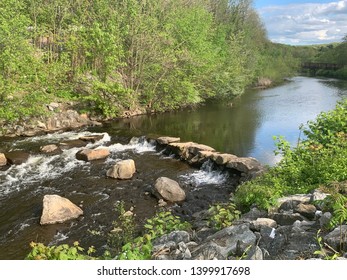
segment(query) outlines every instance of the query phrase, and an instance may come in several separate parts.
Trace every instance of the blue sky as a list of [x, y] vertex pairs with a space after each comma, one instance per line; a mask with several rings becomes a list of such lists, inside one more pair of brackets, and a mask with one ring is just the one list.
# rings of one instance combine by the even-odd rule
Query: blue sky
[[254, 6], [258, 12], [267, 30], [269, 39], [274, 42], [295, 45], [304, 45], [319, 44], [335, 42], [341, 42], [342, 37], [347, 34], [347, 0], [310, 0], [306, 1], [302, 0], [284, 0], [280, 1], [268, 0], [254, 0]]

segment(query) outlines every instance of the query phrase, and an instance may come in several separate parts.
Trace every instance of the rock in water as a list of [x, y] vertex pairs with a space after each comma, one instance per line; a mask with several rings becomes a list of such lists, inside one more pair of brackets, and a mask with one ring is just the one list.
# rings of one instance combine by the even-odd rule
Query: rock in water
[[28, 153], [21, 151], [13, 151], [11, 152], [6, 152], [5, 155], [9, 164], [19, 165], [26, 162], [27, 161], [29, 157], [29, 153]]
[[171, 143], [180, 142], [180, 138], [178, 137], [169, 137], [163, 136], [165, 137], [160, 137], [156, 139], [157, 143], [161, 145], [167, 145]]
[[81, 209], [66, 198], [61, 197], [58, 195], [45, 195], [43, 199], [43, 210], [40, 222], [41, 225], [60, 223], [76, 218], [83, 214], [82, 208]]
[[98, 148], [100, 149], [93, 149], [95, 150], [87, 149], [83, 149], [76, 153], [76, 157], [78, 160], [89, 161], [101, 159], [103, 159], [109, 156], [110, 155], [110, 151], [108, 149], [102, 148]]
[[54, 144], [49, 144], [51, 145], [45, 145], [40, 147], [40, 151], [44, 153], [55, 153], [61, 150], [59, 148], [58, 146]]
[[7, 160], [4, 154], [2, 153], [0, 153], [0, 166], [5, 166], [7, 164]]
[[155, 185], [155, 187], [154, 185], [156, 191], [164, 200], [172, 202], [177, 202], [185, 200], [186, 196], [184, 191], [179, 185], [176, 181], [173, 180], [166, 177], [161, 177], [156, 180]]
[[107, 171], [106, 175], [109, 177], [119, 179], [131, 179], [136, 171], [135, 164], [134, 160], [130, 159], [126, 160], [123, 160], [118, 162], [111, 168]]

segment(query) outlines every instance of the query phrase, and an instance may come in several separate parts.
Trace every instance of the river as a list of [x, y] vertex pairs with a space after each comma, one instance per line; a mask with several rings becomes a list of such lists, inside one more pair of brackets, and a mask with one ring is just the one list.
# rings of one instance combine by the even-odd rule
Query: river
[[[154, 115], [137, 117], [109, 122], [101, 127], [86, 128], [82, 130], [59, 133], [29, 138], [1, 139], [0, 151], [23, 150], [30, 152], [30, 159], [24, 164], [0, 169], [0, 259], [23, 259], [30, 250], [29, 243], [33, 241], [51, 245], [79, 241], [84, 248], [94, 244], [101, 252], [107, 239], [107, 233], [112, 227], [112, 221], [116, 219], [114, 206], [117, 201], [124, 200], [127, 208], [133, 205], [138, 223], [142, 222], [157, 210], [157, 199], [147, 194], [148, 185], [152, 185], [156, 178], [164, 176], [177, 180], [189, 195], [185, 203], [173, 206], [183, 216], [189, 217], [192, 213], [207, 208], [213, 202], [224, 200], [235, 187], [235, 181], [226, 174], [212, 169], [207, 166], [200, 170], [195, 169], [182, 162], [167, 156], [156, 150], [152, 144], [144, 140], [140, 136], [180, 136], [182, 141], [193, 141], [214, 147], [218, 151], [254, 157], [264, 164], [274, 165], [279, 159], [272, 154], [275, 147], [272, 137], [282, 135], [294, 145], [299, 139], [299, 126], [316, 117], [320, 112], [333, 109], [338, 101], [347, 96], [347, 82], [330, 79], [296, 77], [278, 87], [264, 90], [251, 90], [227, 104], [222, 102], [212, 102], [198, 108]], [[106, 160], [89, 163], [77, 160], [74, 155], [80, 148], [65, 149], [61, 154], [50, 156], [39, 153], [39, 146], [56, 143], [97, 133], [104, 137], [88, 147], [108, 146], [112, 154]], [[84, 216], [74, 221], [56, 225], [40, 226], [39, 222], [42, 209], [42, 199], [45, 194], [56, 194], [66, 197], [84, 209]], [[137, 171], [133, 179], [122, 181], [106, 178], [106, 172], [117, 160], [131, 158], [135, 160]]]

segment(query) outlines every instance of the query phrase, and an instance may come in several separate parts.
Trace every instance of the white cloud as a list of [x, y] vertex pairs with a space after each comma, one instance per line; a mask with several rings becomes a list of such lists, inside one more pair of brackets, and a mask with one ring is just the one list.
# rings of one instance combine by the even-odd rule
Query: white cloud
[[280, 5], [264, 7], [258, 11], [264, 22], [268, 32], [269, 39], [275, 42], [296, 45], [316, 44], [338, 42], [347, 34], [347, 0], [333, 2], [322, 4], [313, 3]]

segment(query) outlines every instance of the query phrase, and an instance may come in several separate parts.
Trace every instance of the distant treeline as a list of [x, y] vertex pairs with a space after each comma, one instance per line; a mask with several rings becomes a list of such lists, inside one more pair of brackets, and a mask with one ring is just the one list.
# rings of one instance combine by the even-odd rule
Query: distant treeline
[[332, 77], [343, 79], [347, 79], [347, 34], [342, 40], [342, 42], [340, 43], [329, 44], [305, 47], [307, 51], [307, 57], [302, 59], [306, 62], [309, 61], [309, 62], [324, 63], [330, 63], [339, 65], [339, 69], [335, 70], [330, 69], [320, 69], [317, 71], [313, 71], [314, 75]]
[[268, 42], [266, 31], [250, 0], [22, 0], [0, 0], [0, 119], [14, 122], [41, 115], [45, 112], [44, 105], [51, 101], [64, 100], [77, 102], [80, 109], [109, 118], [118, 116], [125, 110], [134, 110], [163, 111], [199, 103], [211, 97], [230, 97], [241, 94], [245, 88], [256, 83], [258, 79], [264, 77], [276, 80], [295, 73], [299, 68], [303, 49]]

